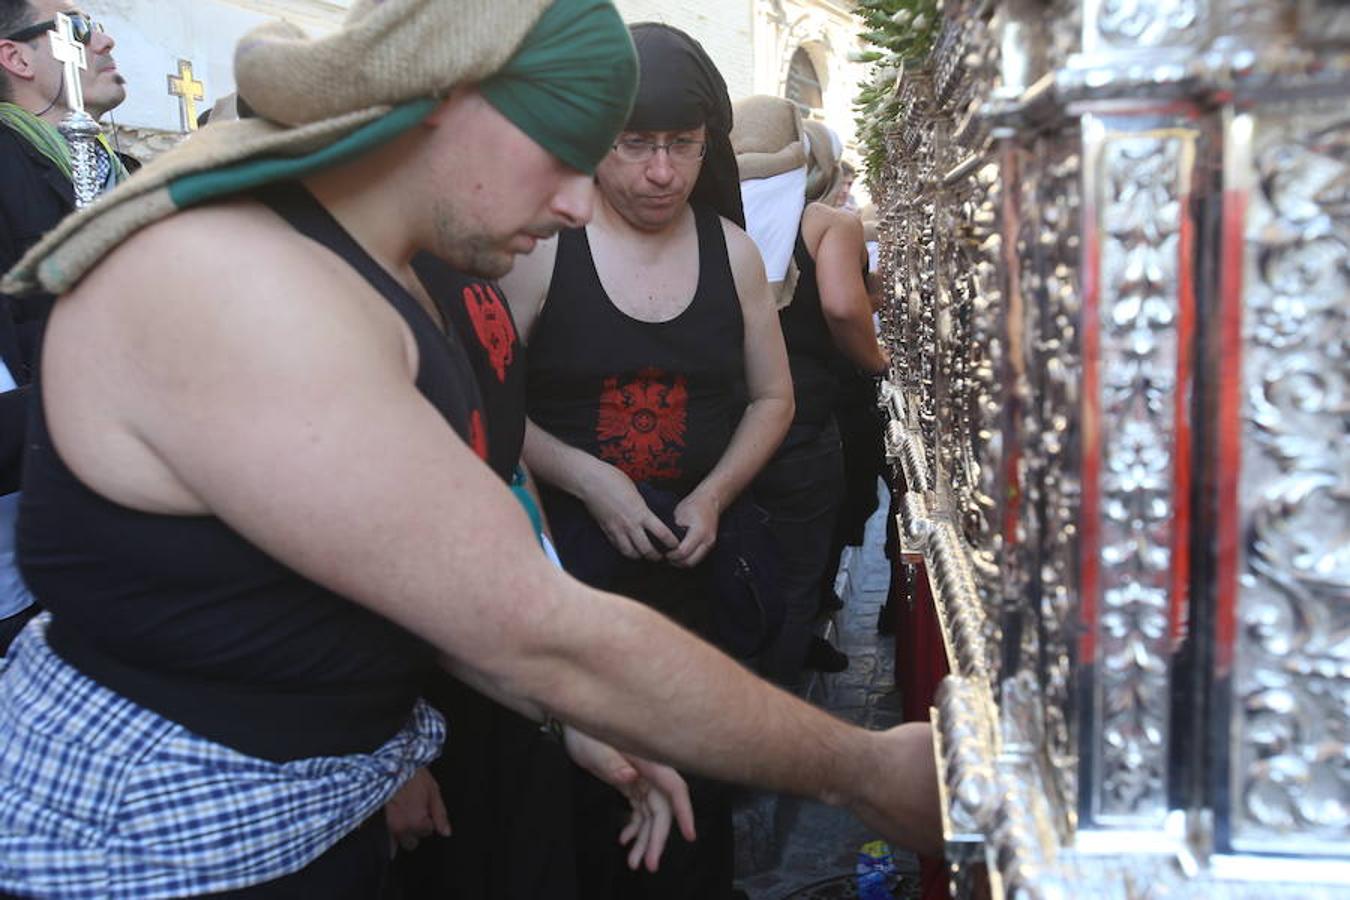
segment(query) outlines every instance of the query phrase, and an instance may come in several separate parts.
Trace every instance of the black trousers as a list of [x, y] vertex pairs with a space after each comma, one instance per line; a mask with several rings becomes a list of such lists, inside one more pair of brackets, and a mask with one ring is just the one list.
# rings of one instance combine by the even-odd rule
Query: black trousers
[[758, 668], [763, 676], [791, 690], [798, 683], [818, 612], [831, 552], [837, 514], [843, 499], [845, 478], [843, 452], [837, 427], [832, 422], [814, 436], [794, 444], [787, 442], [756, 478], [753, 489], [756, 501], [770, 514], [770, 527], [782, 556], [778, 584], [786, 606], [786, 617], [778, 637], [760, 655]]
[[302, 870], [269, 882], [236, 890], [210, 895], [211, 900], [377, 900], [383, 891], [389, 862], [389, 836], [381, 810]]
[[447, 717], [448, 735], [444, 751], [430, 766], [445, 802], [452, 831], [450, 837], [430, 836], [411, 852], [398, 851], [385, 900], [576, 900], [572, 841], [571, 779], [574, 768], [561, 744], [540, 732], [539, 726], [491, 700], [448, 675], [437, 674], [424, 697]]
[[657, 873], [627, 869], [627, 848], [619, 846], [617, 838], [629, 818], [630, 808], [626, 800], [611, 787], [577, 768], [573, 783], [578, 827], [575, 835], [577, 856], [578, 896], [587, 900], [728, 900], [734, 880], [734, 852], [730, 785], [682, 773], [689, 785], [694, 812], [697, 841], [689, 843], [674, 825]]
[[[727, 900], [734, 884], [734, 851], [730, 786], [681, 772], [690, 787], [698, 840], [688, 842], [673, 828], [657, 873], [629, 872], [626, 863], [627, 850], [618, 844], [618, 837], [630, 817], [628, 801], [612, 787], [574, 767], [573, 794], [578, 898], [592, 900]], [[609, 585], [614, 592], [640, 601], [705, 638], [711, 633], [709, 590], [705, 574], [700, 570], [679, 569], [665, 564], [636, 565]]]
[[13, 641], [26, 624], [41, 611], [37, 604], [33, 604], [11, 616], [0, 620], [0, 656], [5, 655]]

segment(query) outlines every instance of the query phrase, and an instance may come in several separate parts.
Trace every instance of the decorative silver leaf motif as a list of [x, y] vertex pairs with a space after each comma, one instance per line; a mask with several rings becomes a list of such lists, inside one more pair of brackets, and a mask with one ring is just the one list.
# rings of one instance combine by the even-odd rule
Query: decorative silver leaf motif
[[1195, 42], [1201, 34], [1203, 6], [1196, 0], [1102, 0], [1096, 23], [1097, 32], [1109, 43], [1129, 48], [1169, 46]]
[[1343, 846], [1350, 838], [1350, 302], [1350, 124], [1341, 103], [1323, 103], [1256, 115], [1252, 156], [1254, 169], [1245, 230], [1240, 507], [1243, 551], [1239, 582], [1237, 664], [1234, 682], [1236, 754], [1233, 767], [1234, 843], [1298, 837]]
[[1169, 582], [1172, 559], [1178, 342], [1181, 195], [1186, 139], [1179, 135], [1146, 133], [1108, 138], [1102, 151], [1100, 348], [1100, 518], [1101, 600], [1098, 671], [1101, 776], [1097, 803], [1101, 816], [1158, 819], [1166, 812], [1167, 743], [1169, 723]]

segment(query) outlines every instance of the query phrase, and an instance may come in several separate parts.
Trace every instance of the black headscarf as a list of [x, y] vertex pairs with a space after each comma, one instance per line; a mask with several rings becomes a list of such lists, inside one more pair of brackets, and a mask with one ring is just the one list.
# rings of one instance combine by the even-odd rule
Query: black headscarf
[[631, 131], [675, 131], [707, 126], [708, 147], [700, 175], [691, 196], [691, 201], [709, 206], [741, 227], [745, 225], [737, 164], [730, 139], [732, 124], [732, 105], [724, 79], [700, 44], [686, 33], [664, 24], [647, 22], [629, 26], [639, 60], [639, 83], [637, 97], [626, 128]]

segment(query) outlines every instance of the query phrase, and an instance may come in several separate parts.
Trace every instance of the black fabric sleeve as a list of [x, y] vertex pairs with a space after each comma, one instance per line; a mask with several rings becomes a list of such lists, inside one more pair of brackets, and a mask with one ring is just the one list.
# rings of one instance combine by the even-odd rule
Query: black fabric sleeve
[[29, 389], [25, 387], [0, 393], [0, 496], [19, 490], [22, 454], [26, 425], [26, 414]]

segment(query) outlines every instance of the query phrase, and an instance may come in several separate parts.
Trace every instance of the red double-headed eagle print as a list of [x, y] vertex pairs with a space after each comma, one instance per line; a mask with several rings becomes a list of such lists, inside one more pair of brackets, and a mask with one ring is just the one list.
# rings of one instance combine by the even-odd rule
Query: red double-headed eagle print
[[687, 383], [683, 376], [672, 376], [658, 369], [648, 367], [625, 381], [616, 376], [605, 377], [600, 397], [596, 431], [600, 457], [623, 471], [635, 482], [678, 479], [681, 475], [688, 407]]
[[508, 368], [514, 359], [517, 336], [509, 315], [498, 293], [490, 284], [473, 283], [462, 290], [463, 301], [477, 338], [487, 354], [489, 363], [500, 382], [505, 383]]

